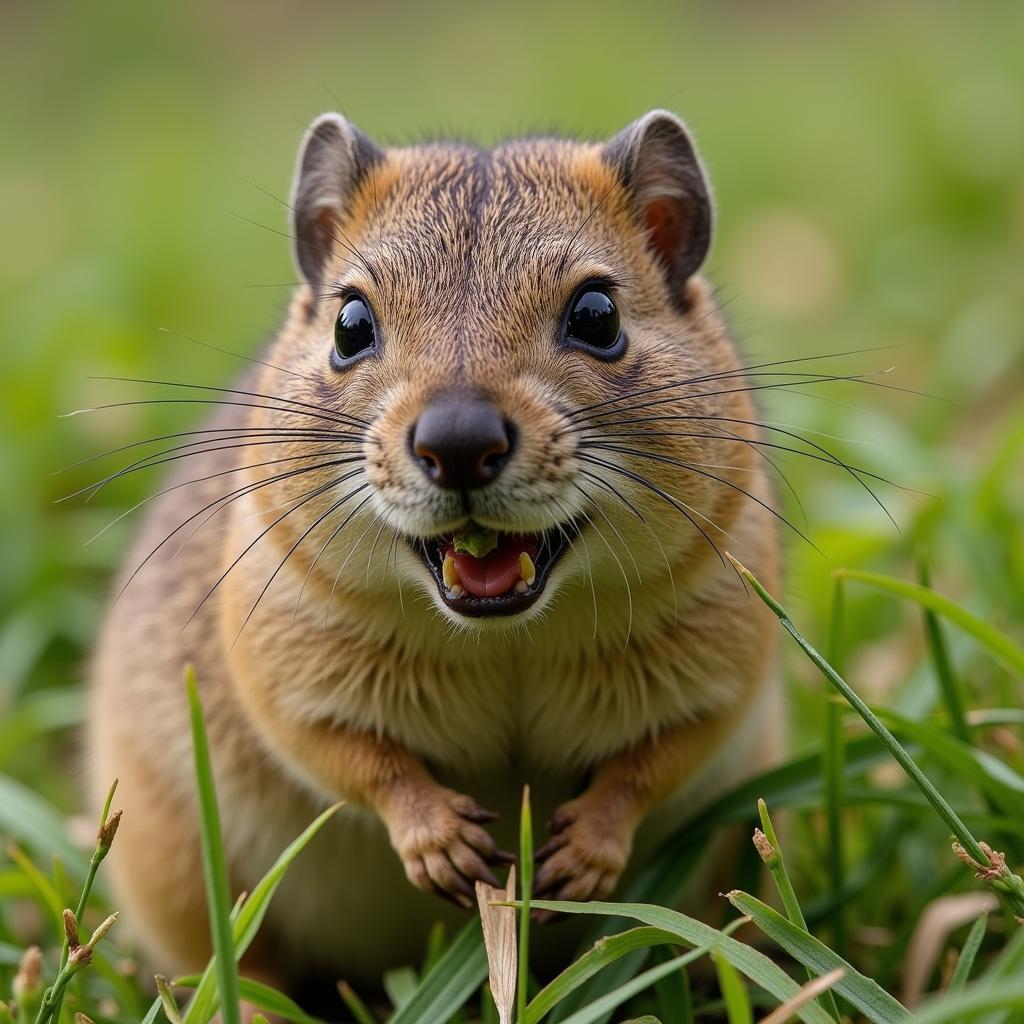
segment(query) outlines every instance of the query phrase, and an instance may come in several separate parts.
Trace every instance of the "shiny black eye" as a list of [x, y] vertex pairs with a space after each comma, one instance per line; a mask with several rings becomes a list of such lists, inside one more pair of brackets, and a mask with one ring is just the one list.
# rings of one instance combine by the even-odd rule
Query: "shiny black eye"
[[355, 294], [345, 300], [339, 312], [335, 326], [335, 352], [340, 360], [347, 361], [374, 348], [376, 341], [376, 333], [373, 319], [367, 302]]
[[621, 331], [619, 313], [611, 296], [605, 288], [598, 285], [587, 285], [572, 299], [566, 320], [564, 334], [567, 343], [583, 348], [595, 356], [607, 361], [619, 358], [625, 351], [625, 338]]

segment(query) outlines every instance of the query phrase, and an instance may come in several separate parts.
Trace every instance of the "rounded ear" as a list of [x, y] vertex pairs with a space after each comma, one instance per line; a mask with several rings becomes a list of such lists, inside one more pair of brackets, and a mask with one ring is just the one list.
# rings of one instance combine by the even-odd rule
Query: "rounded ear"
[[664, 263], [674, 292], [681, 295], [683, 286], [704, 262], [711, 244], [713, 215], [710, 190], [705, 173], [689, 131], [680, 119], [669, 111], [655, 110], [638, 119], [607, 143], [604, 152], [605, 160], [617, 170], [634, 203], [638, 218], [648, 232], [650, 245]]
[[320, 116], [310, 125], [300, 147], [291, 191], [292, 231], [294, 238], [294, 257], [298, 270], [315, 291], [321, 280], [324, 266], [338, 242], [336, 229], [354, 193], [370, 170], [385, 159], [383, 152], [340, 114], [328, 113]]

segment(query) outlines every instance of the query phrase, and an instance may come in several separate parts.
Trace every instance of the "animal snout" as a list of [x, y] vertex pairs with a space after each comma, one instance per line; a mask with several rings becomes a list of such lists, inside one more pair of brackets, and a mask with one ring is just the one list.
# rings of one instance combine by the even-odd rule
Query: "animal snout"
[[507, 463], [511, 454], [515, 435], [514, 427], [488, 397], [480, 393], [463, 391], [447, 391], [435, 396], [421, 413], [411, 432], [411, 445], [413, 456], [428, 479], [439, 486], [450, 489], [465, 490], [482, 487], [495, 479]]

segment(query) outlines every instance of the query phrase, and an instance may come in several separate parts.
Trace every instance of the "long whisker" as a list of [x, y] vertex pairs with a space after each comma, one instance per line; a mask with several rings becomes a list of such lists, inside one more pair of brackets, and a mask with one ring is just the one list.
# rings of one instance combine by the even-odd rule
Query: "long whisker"
[[778, 462], [765, 452], [756, 444], [750, 443], [750, 439], [744, 438], [739, 434], [724, 427], [718, 428], [731, 440], [736, 441], [747, 442], [747, 447], [763, 461], [769, 465], [782, 481], [792, 497], [800, 513], [805, 529], [809, 527], [809, 521], [805, 507], [796, 489]]
[[[331, 415], [329, 411], [310, 403], [275, 395], [225, 387], [156, 379], [134, 378], [115, 376], [95, 376], [87, 379], [110, 382], [140, 384], [196, 390], [256, 398], [276, 403], [271, 409], [297, 415], [308, 415], [315, 418], [365, 429], [371, 426], [367, 421], [349, 414], [337, 412]], [[252, 406], [256, 408], [268, 408], [263, 406]]]
[[[323, 458], [346, 455], [345, 451], [332, 451], [328, 452], [313, 452], [251, 464], [237, 466], [175, 484], [147, 496], [111, 520], [97, 533], [86, 542], [88, 546], [119, 522], [149, 502], [175, 490], [249, 469], [262, 468], [312, 458]], [[362, 461], [363, 456], [354, 456], [338, 462], [350, 463]]]
[[[636, 437], [648, 439], [655, 437], [681, 437], [720, 440], [745, 444], [777, 473], [796, 503], [806, 525], [807, 519], [806, 511], [794, 486], [777, 462], [760, 448], [768, 443], [758, 439], [746, 438], [723, 427], [724, 433], [718, 434], [678, 431], [602, 431], [598, 433], [591, 430], [584, 434], [585, 440], [605, 440], [626, 437]], [[785, 446], [772, 445], [777, 448], [817, 459], [821, 457]], [[705, 468], [729, 468], [744, 471], [741, 467], [705, 466]], [[675, 417], [650, 417], [651, 420], [668, 419]], [[822, 458], [819, 461], [831, 461]]]
[[329, 506], [327, 510], [316, 517], [291, 546], [275, 568], [266, 582], [246, 616], [232, 644], [232, 648], [239, 638], [255, 612], [259, 604], [286, 563], [305, 540], [322, 522], [336, 511], [352, 497], [369, 487], [370, 483], [366, 482], [354, 488]]
[[583, 446], [663, 463], [685, 471], [713, 480], [742, 494], [766, 510], [818, 552], [823, 554], [816, 544], [787, 518], [767, 503], [736, 483], [700, 467], [693, 463], [686, 462], [660, 453], [645, 451], [639, 449], [595, 442], [584, 442]]
[[304, 593], [306, 587], [314, 569], [327, 549], [351, 518], [365, 504], [365, 500], [351, 511], [346, 518], [329, 536], [312, 560], [304, 577], [297, 596], [291, 624], [294, 626]]
[[[206, 527], [209, 522], [233, 503], [262, 488], [259, 486], [247, 485], [237, 491], [221, 497], [224, 503], [212, 511], [190, 531], [171, 557], [172, 562], [190, 542], [197, 533]], [[309, 489], [298, 495], [290, 497], [240, 517], [239, 521], [244, 522], [263, 517], [279, 509], [293, 506], [302, 499], [311, 494], [313, 489]], [[360, 465], [334, 479], [334, 483], [339, 486], [360, 475], [364, 471]], [[348, 464], [362, 460], [336, 460], [337, 465]], [[232, 524], [228, 523], [218, 529], [230, 530]], [[281, 482], [275, 479], [270, 482]], [[328, 466], [335, 465], [331, 462]]]
[[[581, 509], [581, 513], [597, 534], [608, 550], [620, 571], [626, 588], [627, 604], [627, 627], [624, 646], [628, 646], [633, 620], [633, 602], [630, 584], [622, 563], [614, 549], [598, 526], [586, 511]], [[619, 538], [633, 563], [639, 579], [640, 573], [635, 561], [628, 547], [622, 540], [621, 536], [605, 514], [606, 520]], [[575, 484], [586, 500], [596, 508], [591, 497], [585, 489]]]
[[403, 620], [406, 616], [406, 612], [404, 602], [404, 595], [401, 576], [398, 563], [398, 549], [399, 533], [393, 532], [391, 544], [389, 552], [389, 560], [393, 555], [393, 563], [396, 583], [398, 588], [399, 602]]
[[182, 529], [215, 506], [221, 505], [215, 510], [215, 514], [234, 501], [264, 487], [319, 469], [330, 469], [337, 463], [329, 462], [306, 467], [302, 467], [276, 475], [266, 480], [247, 484], [214, 500], [192, 514], [161, 540], [145, 557], [130, 575], [115, 597], [115, 603], [119, 600], [135, 578], [157, 553]]
[[353, 425], [325, 414], [319, 415], [298, 410], [256, 403], [235, 401], [220, 399], [161, 399], [131, 400], [107, 403], [91, 407], [77, 409], [67, 413], [60, 414], [59, 418], [65, 419], [87, 414], [114, 409], [162, 405], [202, 405], [259, 409], [300, 417], [319, 419], [344, 425]]
[[324, 428], [315, 430], [311, 428], [255, 427], [248, 426], [209, 428], [175, 432], [151, 437], [125, 444], [102, 453], [85, 458], [54, 471], [51, 475], [60, 475], [119, 453], [149, 444], [155, 444], [163, 441], [199, 435], [215, 434], [220, 436], [212, 438], [205, 438], [195, 442], [226, 440], [245, 437], [272, 437], [279, 436], [284, 438], [307, 439], [333, 438], [351, 436]]
[[379, 512], [375, 515], [381, 524], [371, 546], [367, 559], [366, 572], [366, 584], [369, 586], [372, 561], [378, 543], [384, 529], [387, 524], [387, 519]]
[[[757, 427], [787, 436], [803, 443], [814, 449], [820, 456], [810, 452], [793, 451], [806, 457], [836, 465], [849, 474], [871, 497], [898, 531], [902, 533], [898, 523], [885, 505], [866, 481], [865, 477], [914, 493], [924, 494], [921, 492], [915, 492], [879, 475], [860, 468], [851, 466], [827, 449], [813, 441], [793, 431], [763, 423], [737, 418], [718, 416], [708, 416], [701, 419], [716, 422], [727, 422]], [[762, 444], [768, 447], [789, 449], [772, 442], [758, 440], [751, 443]]]
[[336, 486], [336, 481], [333, 479], [316, 488], [293, 507], [274, 519], [271, 524], [259, 533], [232, 562], [208, 591], [193, 611], [182, 628], [184, 630], [189, 625], [231, 572], [250, 551], [269, 533], [285, 519], [304, 505], [326, 491]]
[[[183, 445], [167, 451], [178, 452], [165, 458], [157, 458], [156, 453], [119, 470], [58, 500], [64, 501], [89, 491], [87, 501], [90, 501], [109, 484], [129, 474], [187, 458], [222, 451], [282, 444], [282, 440], [269, 440], [267, 441], [247, 441], [236, 444], [214, 446], [185, 451], [180, 451], [193, 445]], [[329, 438], [302, 438], [304, 444], [323, 443], [345, 444], [347, 439], [342, 437]], [[353, 444], [358, 443], [358, 439], [353, 438], [348, 441]], [[307, 453], [311, 456], [325, 453]], [[245, 467], [238, 465], [238, 470]]]
[[563, 271], [573, 247], [581, 233], [605, 202], [614, 190], [621, 183], [617, 177], [600, 196], [596, 202], [574, 231], [567, 243], [558, 267], [559, 272]]
[[335, 258], [339, 259], [348, 265], [354, 267], [358, 266], [357, 264], [334, 251], [297, 237], [289, 232], [283, 231], [237, 213], [233, 211], [232, 216], [250, 225], [270, 232], [281, 237], [288, 238], [297, 244], [308, 248], [330, 259]]
[[[882, 346], [811, 356], [797, 357], [763, 362], [731, 370], [701, 375], [682, 381], [672, 382], [636, 392], [603, 400], [574, 410], [573, 416], [648, 393], [689, 384], [703, 383], [710, 380], [721, 379], [731, 376], [742, 376], [759, 370], [807, 362], [813, 362], [833, 358], [842, 358], [853, 355], [866, 354], [889, 350], [897, 346]], [[702, 320], [717, 311], [721, 308], [717, 306], [699, 319]], [[691, 333], [692, 327], [683, 332], [680, 336]]]
[[642, 476], [624, 467], [590, 454], [578, 454], [581, 460], [610, 470], [632, 480], [661, 498], [683, 515], [702, 536], [711, 547], [725, 568], [729, 565], [717, 545], [704, 528], [696, 521], [695, 516], [707, 521], [717, 531], [734, 540], [728, 533], [702, 513], [673, 496]]
[[[588, 546], [586, 540], [581, 531], [576, 534], [583, 544], [588, 577], [592, 596], [593, 614], [593, 636], [596, 640], [598, 630], [598, 616], [596, 587], [593, 574], [593, 570]], [[576, 549], [570, 534], [560, 522], [557, 527], [562, 537], [568, 544], [571, 550], [575, 553]], [[554, 503], [559, 510], [563, 518], [563, 522], [568, 522], [573, 518], [566, 510], [557, 499], [553, 499]]]
[[[346, 249], [358, 258], [376, 285], [380, 288], [380, 281], [375, 272], [362, 253], [337, 225], [333, 225], [343, 237], [339, 239], [332, 229], [327, 232], [335, 243]], [[294, 214], [296, 213], [294, 206], [279, 196], [246, 178], [242, 177], [242, 180], [268, 197], [276, 201]]]
[[[836, 382], [858, 383], [926, 397], [909, 389], [872, 380], [866, 375], [820, 375], [812, 378], [746, 385], [742, 387], [700, 392], [681, 396], [676, 395], [630, 405], [579, 415], [574, 411], [568, 417], [574, 424], [585, 423], [602, 417], [638, 411], [662, 405], [704, 398], [743, 393], [750, 393], [768, 390], [783, 390], [791, 386]], [[693, 384], [693, 381], [682, 381], [622, 395], [615, 401], [623, 401], [656, 391], [660, 392]], [[706, 378], [726, 380], [732, 377], [747, 377], [747, 373], [741, 372]]]
[[736, 440], [750, 445], [768, 447], [838, 466], [847, 471], [888, 485], [903, 491], [927, 497], [932, 495], [908, 487], [861, 467], [846, 463], [832, 452], [800, 434], [769, 422], [709, 415], [666, 414], [659, 416], [647, 417], [607, 424], [607, 426], [630, 426], [640, 423], [660, 421], [686, 421], [695, 423], [724, 421], [747, 425], [789, 436], [817, 450], [821, 455], [758, 438], [744, 438], [727, 431], [726, 435], [678, 431], [644, 431], [609, 434], [590, 432], [583, 435], [587, 438], [608, 436], [675, 437], [687, 437], [726, 440]]
[[257, 365], [263, 366], [288, 375], [316, 383], [318, 379], [251, 356], [247, 356], [179, 332], [170, 329], [166, 327], [159, 327], [158, 331], [173, 337], [188, 341], [206, 349]]
[[596, 509], [611, 529], [616, 537], [622, 545], [632, 565], [637, 577], [638, 582], [642, 582], [642, 574], [629, 546], [602, 507], [593, 499], [593, 495], [578, 483], [573, 480], [573, 485], [582, 495], [586, 501]]
[[[346, 567], [360, 544], [375, 523], [375, 518], [367, 526], [355, 541], [338, 570], [335, 576], [325, 610], [324, 617], [324, 650], [326, 655], [328, 625], [333, 602], [339, 581]], [[373, 497], [372, 493], [364, 498], [346, 517], [345, 521], [341, 525], [332, 535], [332, 540], [344, 527]]]
[[678, 619], [678, 601], [672, 568], [662, 543], [656, 532], [648, 521], [629, 499], [624, 496], [616, 487], [599, 475], [586, 469], [581, 469], [580, 473], [593, 481], [611, 494], [637, 517], [650, 535], [658, 548], [667, 572], [672, 590], [675, 609], [675, 618]]

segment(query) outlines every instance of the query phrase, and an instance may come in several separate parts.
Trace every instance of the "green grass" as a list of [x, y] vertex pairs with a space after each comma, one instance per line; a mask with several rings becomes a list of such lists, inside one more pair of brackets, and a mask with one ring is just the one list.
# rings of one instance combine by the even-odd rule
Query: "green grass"
[[[743, 915], [721, 930], [653, 902], [577, 903], [531, 901], [532, 831], [529, 795], [524, 791], [521, 821], [522, 899], [508, 906], [518, 909], [518, 1019], [523, 1024], [560, 1020], [573, 1024], [603, 1023], [626, 1004], [656, 1011], [642, 1019], [691, 1020], [711, 1005], [671, 997], [680, 990], [657, 985], [709, 956], [715, 965], [724, 1019], [730, 1024], [752, 1024], [754, 1000], [780, 1003], [806, 1024], [832, 1024], [837, 1018], [834, 991], [861, 1019], [877, 1024], [893, 1024], [912, 1019], [911, 1012], [880, 984], [812, 934], [783, 861], [781, 847], [764, 800], [757, 802], [763, 828], [752, 837], [780, 892], [789, 919], [748, 892], [728, 892], [727, 901]], [[328, 809], [286, 849], [262, 881], [231, 910], [215, 790], [197, 681], [189, 669], [185, 682], [191, 712], [196, 783], [214, 955], [203, 974], [167, 982], [157, 976], [158, 994], [145, 1018], [147, 1024], [163, 1015], [171, 1024], [208, 1024], [219, 1008], [222, 1020], [240, 1020], [240, 998], [264, 1011], [299, 1024], [316, 1024], [287, 994], [238, 975], [237, 963], [256, 934], [275, 889], [291, 863], [336, 808]], [[997, 1010], [988, 1020], [1009, 1022], [1024, 999], [1019, 967], [1024, 960], [1024, 883], [986, 843], [978, 841], [906, 748], [804, 637], [775, 598], [742, 565], [737, 568], [811, 660], [844, 697], [925, 798], [932, 817], [950, 826], [959, 845], [961, 858], [979, 870], [975, 880], [997, 892], [1006, 912], [1006, 928], [978, 976], [969, 981], [987, 934], [987, 914], [971, 927], [943, 996], [926, 1002], [919, 1020], [967, 1020]], [[65, 873], [56, 870], [52, 883], [35, 864], [14, 850], [11, 855], [43, 913], [59, 920], [64, 934], [50, 982], [37, 946], [20, 953], [14, 944], [5, 945], [9, 969], [17, 963], [9, 1001], [0, 1006], [3, 1024], [48, 1024], [60, 1020], [67, 987], [84, 974], [74, 1000], [98, 1015], [90, 999], [102, 1009], [104, 972], [86, 970], [101, 963], [98, 946], [117, 920], [111, 913], [84, 943], [78, 934], [100, 866], [115, 839], [121, 812], [110, 809], [117, 783], [111, 787], [75, 911], [59, 909]], [[391, 1021], [441, 1022], [464, 1019], [466, 999], [483, 984], [486, 968], [479, 926], [469, 925], [421, 978], [406, 970], [402, 1005], [388, 1016]], [[531, 909], [639, 921], [644, 927], [623, 931], [618, 925], [592, 945], [585, 943], [576, 960], [529, 1001], [527, 985]], [[810, 986], [820, 977], [830, 986], [821, 1003], [804, 995], [789, 971], [755, 945], [730, 934], [751, 921], [774, 946], [807, 972]], [[1006, 657], [1005, 637], [996, 643], [955, 605], [874, 581], [932, 609], [941, 608], [985, 646]], [[672, 863], [657, 857], [639, 889], [674, 891], [685, 880]], [[378, 1021], [356, 993], [342, 986], [343, 998], [360, 1024]], [[754, 782], [776, 792], [791, 772], [785, 766]], [[652, 967], [641, 969], [652, 948], [686, 950]], [[924, 731], [946, 737], [946, 727], [916, 724], [910, 731], [927, 753]], [[720, 800], [702, 816], [711, 821], [737, 800], [736, 792]], [[695, 830], [692, 823], [665, 844], [669, 851]], [[183, 1012], [172, 989], [195, 991]], [[960, 743], [959, 756], [969, 758], [976, 748]], [[1024, 817], [1010, 820], [1021, 831]]]
[[[822, 463], [792, 458], [784, 467], [807, 512], [808, 532], [826, 557], [797, 542], [787, 546], [783, 603], [796, 630], [848, 684], [934, 787], [923, 792], [796, 645], [783, 649], [791, 727], [785, 763], [722, 797], [666, 843], [620, 897], [651, 920], [593, 914], [589, 941], [564, 984], [529, 992], [527, 1022], [654, 1016], [664, 1024], [744, 1019], [730, 964], [758, 1021], [836, 958], [850, 968], [832, 990], [841, 1010], [864, 1017], [861, 977], [901, 1000], [906, 955], [926, 910], [946, 896], [985, 889], [950, 851], [951, 829], [980, 864], [990, 843], [1017, 873], [1024, 865], [1024, 410], [1023, 189], [1024, 6], [1007, 2], [826, 5], [653, 5], [627, 15], [614, 3], [413, 9], [391, 18], [357, 6], [247, 11], [243, 20], [207, 6], [113, 3], [101, 5], [9, 5], [0, 16], [0, 73], [10, 75], [0, 159], [0, 330], [5, 360], [0, 382], [0, 479], [0, 869], [0, 1000], [11, 997], [20, 959], [32, 943], [42, 948], [41, 978], [10, 1012], [20, 1024], [35, 1024], [44, 991], [61, 976], [64, 908], [77, 909], [83, 937], [117, 909], [68, 818], [80, 809], [76, 732], [83, 719], [82, 669], [134, 517], [86, 542], [159, 485], [155, 472], [126, 475], [88, 501], [56, 501], [117, 468], [108, 460], [55, 471], [125, 443], [194, 426], [197, 410], [153, 405], [61, 421], [61, 412], [149, 394], [93, 379], [104, 374], [225, 385], [243, 364], [184, 339], [186, 334], [248, 356], [278, 321], [293, 273], [282, 237], [283, 208], [258, 189], [284, 195], [302, 122], [338, 105], [372, 135], [396, 138], [451, 128], [484, 140], [551, 125], [607, 136], [647, 107], [670, 105], [692, 123], [713, 175], [720, 217], [710, 269], [751, 361], [890, 347], [821, 364], [839, 372], [896, 369], [878, 380], [940, 397], [849, 384], [767, 398], [766, 417], [926, 496], [880, 487], [898, 531], [856, 484]], [[84, 1011], [99, 1024], [211, 1019], [226, 990], [225, 1021], [234, 1010], [231, 962], [251, 943], [277, 883], [312, 831], [286, 850], [264, 884], [232, 912], [222, 895], [212, 909], [222, 958], [162, 1004], [118, 926], [101, 941], [90, 964], [66, 979], [59, 1024]], [[786, 874], [814, 945], [750, 901], [767, 891], [742, 882], [757, 925], [722, 937], [736, 913], [723, 898], [719, 917], [698, 925], [663, 918], [714, 833], [756, 819], [758, 797], [782, 816]], [[952, 993], [914, 1012], [924, 1021], [1024, 1022], [1024, 938], [1003, 903], [945, 937], [926, 989]], [[479, 925], [432, 942], [388, 987], [397, 1024], [490, 1019]], [[238, 990], [280, 1015], [295, 1009], [243, 981]], [[820, 996], [802, 1019], [829, 1020]], [[796, 501], [783, 489], [784, 511], [802, 525]]]

